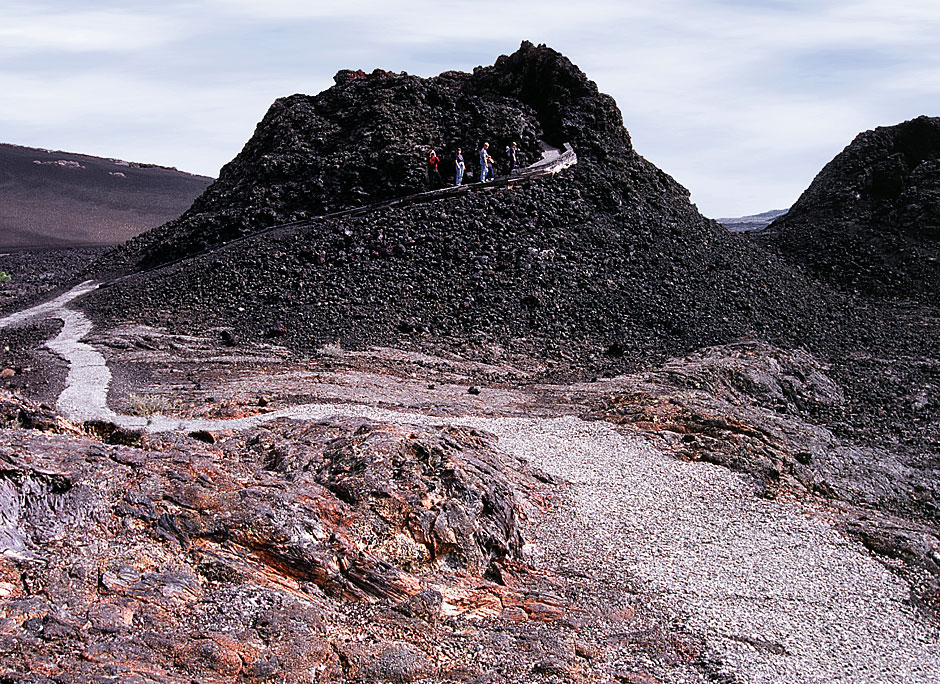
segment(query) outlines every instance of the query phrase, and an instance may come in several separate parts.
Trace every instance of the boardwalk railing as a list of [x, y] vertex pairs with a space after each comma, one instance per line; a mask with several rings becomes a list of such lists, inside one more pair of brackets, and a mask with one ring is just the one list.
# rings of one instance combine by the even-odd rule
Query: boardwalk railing
[[133, 276], [152, 271], [179, 263], [255, 237], [275, 230], [311, 226], [326, 220], [348, 216], [358, 216], [378, 210], [426, 202], [473, 192], [490, 191], [495, 189], [554, 175], [563, 170], [577, 164], [577, 156], [570, 144], [565, 142], [563, 149], [554, 148], [543, 143], [545, 151], [542, 158], [538, 162], [487, 182], [474, 182], [427, 191], [367, 205], [323, 214], [315, 217], [273, 225], [227, 241], [216, 243], [196, 252], [106, 281], [103, 285], [109, 285]]

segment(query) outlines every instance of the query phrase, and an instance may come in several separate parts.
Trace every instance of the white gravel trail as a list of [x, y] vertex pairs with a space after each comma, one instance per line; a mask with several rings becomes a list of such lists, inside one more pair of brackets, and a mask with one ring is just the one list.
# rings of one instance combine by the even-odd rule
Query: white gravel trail
[[940, 643], [936, 632], [909, 607], [909, 588], [874, 559], [862, 546], [845, 538], [799, 504], [756, 498], [744, 478], [713, 464], [679, 462], [651, 447], [647, 442], [619, 434], [611, 426], [568, 418], [541, 420], [503, 419], [471, 422], [498, 434], [505, 448], [571, 484], [571, 504], [561, 528], [549, 535], [553, 545], [545, 551], [559, 559], [578, 559], [590, 575], [630, 574], [645, 585], [646, 593], [663, 614], [678, 617], [690, 631], [704, 637], [709, 649], [738, 681], [759, 683], [934, 684], [940, 682]]
[[22, 311], [0, 318], [0, 329], [16, 325], [33, 319], [55, 318], [63, 321], [63, 327], [57, 336], [46, 343], [47, 347], [65, 360], [69, 367], [64, 389], [57, 400], [56, 407], [60, 414], [73, 422], [82, 422], [93, 419], [118, 420], [119, 416], [107, 407], [107, 396], [111, 375], [103, 355], [91, 346], [79, 341], [92, 331], [93, 325], [80, 311], [69, 309], [66, 305], [75, 299], [98, 288], [99, 282], [85, 281], [67, 292], [49, 301]]
[[55, 300], [0, 320], [0, 329], [40, 315], [62, 319], [66, 325], [49, 346], [70, 363], [67, 386], [57, 406], [70, 420], [100, 418], [150, 430], [240, 429], [281, 417], [314, 418], [348, 414], [393, 423], [468, 425], [495, 433], [501, 446], [567, 483], [567, 508], [551, 521], [551, 529], [534, 529], [535, 540], [542, 543], [541, 563], [576, 565], [595, 578], [634, 579], [660, 614], [682, 622], [691, 633], [701, 636], [722, 670], [737, 681], [758, 684], [937, 684], [940, 680], [940, 644], [937, 632], [910, 608], [908, 587], [877, 562], [862, 546], [839, 535], [808, 508], [793, 503], [755, 498], [745, 478], [712, 464], [679, 462], [653, 448], [648, 442], [616, 432], [609, 424], [573, 418], [537, 419], [460, 417], [445, 419], [356, 405], [304, 405], [250, 418], [225, 421], [188, 421], [158, 416], [148, 419], [114, 414], [105, 403], [110, 374], [99, 352], [79, 340], [92, 329], [86, 318], [64, 305], [95, 286], [89, 282]]

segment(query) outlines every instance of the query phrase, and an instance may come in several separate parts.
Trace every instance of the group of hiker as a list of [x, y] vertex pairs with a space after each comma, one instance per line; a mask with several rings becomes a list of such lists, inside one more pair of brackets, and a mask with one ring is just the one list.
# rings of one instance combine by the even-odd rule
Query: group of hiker
[[[490, 146], [488, 142], [484, 142], [479, 154], [480, 172], [480, 182], [485, 183], [493, 180], [496, 175], [496, 168], [494, 160], [489, 151]], [[436, 154], [435, 150], [431, 149], [427, 161], [429, 182], [432, 188], [440, 188], [444, 185], [439, 168], [441, 160]], [[461, 148], [457, 148], [454, 158], [455, 176], [455, 185], [460, 186], [463, 182], [466, 170], [466, 165]], [[505, 154], [508, 169], [507, 174], [512, 174], [517, 166], [517, 158], [518, 146], [515, 141], [506, 147]]]

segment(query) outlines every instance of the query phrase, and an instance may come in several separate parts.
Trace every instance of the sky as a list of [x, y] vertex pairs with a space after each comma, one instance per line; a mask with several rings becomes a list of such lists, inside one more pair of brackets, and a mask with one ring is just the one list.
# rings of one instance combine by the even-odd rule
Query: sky
[[274, 99], [295, 93], [315, 94], [332, 85], [332, 77], [340, 68], [385, 69], [426, 76], [490, 64], [526, 40], [558, 49], [617, 101], [636, 150], [688, 188], [701, 212], [716, 219], [789, 207], [824, 165], [862, 131], [922, 115], [940, 116], [940, 0], [416, 0], [410, 3], [387, 0], [0, 0], [0, 142], [161, 164], [211, 176], [239, 152]]

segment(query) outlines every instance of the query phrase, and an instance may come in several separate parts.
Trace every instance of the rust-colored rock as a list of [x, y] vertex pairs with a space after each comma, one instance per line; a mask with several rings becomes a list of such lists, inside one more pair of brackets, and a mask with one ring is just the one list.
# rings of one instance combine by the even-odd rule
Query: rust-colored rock
[[[83, 435], [50, 412], [8, 394], [0, 397], [0, 541], [6, 553], [0, 561], [0, 680], [31, 683], [38, 676], [92, 682], [103, 673], [118, 681], [167, 683], [259, 681], [308, 682], [410, 682], [464, 667], [472, 682], [493, 666], [470, 657], [482, 643], [521, 681], [533, 681], [550, 670], [571, 678], [574, 648], [567, 639], [566, 602], [540, 588], [546, 582], [519, 561], [523, 541], [517, 517], [522, 492], [536, 491], [537, 481], [520, 462], [499, 452], [491, 436], [471, 429], [399, 427], [348, 418], [317, 422], [281, 421], [244, 433], [213, 433], [215, 443], [176, 434], [137, 434], [135, 444], [116, 443], [106, 425]], [[23, 415], [46, 415], [51, 426], [60, 425], [65, 435], [23, 428]], [[495, 625], [515, 625], [521, 641], [496, 638]], [[518, 606], [522, 621], [493, 622], [510, 606]], [[503, 586], [483, 576], [500, 577], [500, 567], [513, 586]]]

